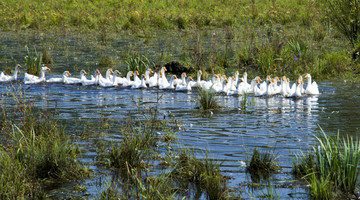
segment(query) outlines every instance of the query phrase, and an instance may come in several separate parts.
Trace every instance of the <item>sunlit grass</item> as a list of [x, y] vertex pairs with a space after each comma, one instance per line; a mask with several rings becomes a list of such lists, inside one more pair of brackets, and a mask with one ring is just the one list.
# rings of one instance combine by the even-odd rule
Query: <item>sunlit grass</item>
[[349, 136], [343, 138], [338, 134], [334, 136], [329, 136], [320, 128], [319, 136], [316, 136], [317, 142], [313, 149], [313, 154], [307, 154], [302, 156], [298, 156], [296, 160], [300, 163], [294, 165], [294, 171], [310, 183], [311, 193], [314, 199], [335, 199], [348, 195], [350, 196], [355, 192], [357, 180], [359, 174], [358, 167], [360, 156], [360, 140]]
[[[1, 136], [2, 143], [7, 145], [2, 146], [0, 150], [1, 157], [0, 182], [3, 197], [16, 199], [21, 198], [30, 197], [35, 199], [44, 197], [46, 194], [43, 188], [50, 184], [54, 184], [60, 182], [65, 182], [82, 179], [89, 176], [90, 172], [88, 168], [84, 167], [79, 161], [80, 149], [70, 136], [66, 134], [58, 121], [54, 120], [52, 114], [34, 109], [21, 88], [13, 88], [9, 92], [13, 98], [17, 108], [11, 113], [4, 103], [2, 106], [3, 111], [2, 124], [2, 131], [5, 135]], [[4, 186], [12, 182], [11, 189], [7, 186]]]

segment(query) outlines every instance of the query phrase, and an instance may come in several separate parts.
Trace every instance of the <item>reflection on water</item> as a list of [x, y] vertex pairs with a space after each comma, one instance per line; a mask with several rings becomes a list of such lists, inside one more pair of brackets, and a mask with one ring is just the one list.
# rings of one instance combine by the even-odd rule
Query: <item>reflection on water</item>
[[[170, 111], [183, 122], [184, 126], [178, 133], [180, 142], [183, 146], [201, 150], [209, 149], [212, 157], [222, 162], [222, 169], [225, 174], [231, 177], [230, 186], [234, 186], [249, 181], [242, 163], [247, 160], [255, 147], [262, 149], [272, 149], [279, 159], [283, 171], [279, 174], [274, 175], [273, 180], [292, 180], [290, 173], [292, 165], [291, 160], [292, 156], [301, 150], [311, 149], [319, 124], [326, 132], [335, 132], [339, 129], [341, 133], [357, 134], [359, 127], [359, 118], [356, 117], [360, 104], [355, 98], [359, 96], [359, 92], [355, 92], [355, 86], [342, 83], [324, 83], [319, 84], [321, 95], [317, 96], [310, 96], [297, 99], [278, 97], [261, 98], [249, 96], [246, 100], [246, 111], [244, 107], [244, 97], [224, 96], [220, 95], [216, 97], [220, 104], [227, 108], [211, 113], [202, 113], [195, 109], [197, 97], [197, 91], [185, 93], [170, 91], [159, 91], [155, 89], [139, 90], [112, 88], [86, 87], [74, 85], [53, 84], [25, 85], [27, 98], [31, 98], [35, 106], [48, 109], [57, 108], [57, 118], [65, 119], [71, 121], [81, 119], [99, 119], [103, 118], [122, 119], [125, 113], [137, 108], [133, 101], [156, 102], [157, 96], [163, 94], [159, 106], [164, 115]], [[116, 131], [120, 125], [112, 124], [110, 137], [118, 138]], [[3, 95], [1, 101], [6, 105], [10, 106], [10, 96]], [[293, 193], [292, 189], [279, 190], [280, 196], [286, 197], [288, 193]], [[4, 94], [10, 86], [9, 84], [0, 84], [0, 92]], [[67, 129], [78, 128], [74, 123], [67, 123]], [[88, 154], [89, 159], [93, 159], [94, 154]], [[297, 188], [296, 191], [302, 193], [302, 189]]]

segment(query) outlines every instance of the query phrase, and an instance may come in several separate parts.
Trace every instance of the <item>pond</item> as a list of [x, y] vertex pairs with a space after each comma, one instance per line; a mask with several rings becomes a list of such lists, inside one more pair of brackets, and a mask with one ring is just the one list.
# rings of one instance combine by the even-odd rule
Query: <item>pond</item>
[[[68, 132], [79, 131], [79, 123], [91, 120], [107, 119], [122, 120], [128, 112], [137, 109], [134, 100], [152, 104], [157, 101], [158, 94], [163, 95], [158, 104], [161, 114], [167, 116], [171, 113], [184, 124], [177, 132], [179, 144], [174, 145], [174, 148], [189, 148], [197, 150], [208, 150], [210, 157], [222, 163], [221, 167], [222, 173], [230, 178], [228, 186], [243, 190], [242, 198], [248, 199], [264, 193], [264, 188], [250, 189], [246, 184], [252, 182], [251, 177], [246, 173], [244, 164], [251, 156], [253, 149], [257, 148], [262, 150], [271, 149], [277, 157], [282, 169], [280, 173], [272, 175], [271, 182], [276, 185], [275, 193], [282, 199], [310, 199], [307, 190], [303, 185], [296, 184], [291, 174], [292, 160], [297, 153], [311, 149], [320, 126], [326, 132], [332, 134], [338, 132], [355, 136], [359, 134], [360, 120], [358, 114], [360, 110], [360, 85], [342, 80], [333, 80], [329, 81], [318, 81], [320, 94], [315, 96], [307, 96], [295, 99], [277, 96], [273, 97], [248, 97], [246, 111], [243, 107], [244, 97], [219, 95], [215, 97], [225, 109], [202, 113], [197, 108], [198, 91], [185, 92], [167, 91], [152, 89], [146, 89], [142, 90], [117, 87], [113, 88], [103, 88], [95, 86], [66, 85], [57, 83], [49, 84], [22, 85], [26, 92], [27, 98], [31, 98], [36, 107], [53, 110], [56, 108], [56, 118], [66, 120], [66, 128]], [[24, 52], [19, 50], [24, 41], [18, 38], [7, 35], [0, 38], [2, 46], [1, 54], [13, 58], [21, 63]], [[99, 170], [93, 163], [96, 157], [96, 151], [92, 141], [97, 139], [90, 136], [89, 140], [78, 141], [85, 150], [83, 161], [89, 164], [92, 169]], [[110, 127], [102, 132], [111, 133], [100, 136], [103, 138], [114, 141], [119, 140], [120, 125], [112, 122]], [[86, 191], [90, 198], [96, 198], [100, 190], [96, 187], [97, 177], [85, 181]], [[89, 49], [88, 54], [83, 52], [78, 54], [79, 60], [91, 60], [88, 62], [94, 63], [95, 52]], [[63, 63], [56, 61], [58, 67], [50, 76], [60, 75], [68, 67]], [[8, 83], [1, 83], [0, 91], [3, 95], [12, 86]], [[9, 103], [11, 97], [2, 96], [3, 103]], [[59, 49], [55, 56], [59, 56], [66, 60]], [[66, 191], [67, 186], [53, 192]], [[32, 42], [43, 44], [34, 37]], [[199, 153], [199, 157], [204, 157], [204, 153]], [[22, 52], [16, 55], [16, 49]], [[19, 79], [23, 79], [23, 71]], [[68, 62], [73, 64], [73, 60]], [[15, 83], [16, 88], [19, 83]]]

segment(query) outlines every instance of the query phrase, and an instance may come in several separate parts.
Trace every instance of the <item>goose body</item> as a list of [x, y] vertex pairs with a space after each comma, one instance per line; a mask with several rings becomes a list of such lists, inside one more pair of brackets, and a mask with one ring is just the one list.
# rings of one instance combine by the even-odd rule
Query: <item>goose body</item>
[[69, 76], [71, 75], [69, 71], [64, 71], [61, 78], [56, 78], [58, 77], [48, 79], [48, 80], [45, 81], [48, 83], [64, 83], [68, 77]]
[[49, 70], [51, 69], [46, 66], [45, 66], [41, 68], [41, 75], [40, 77], [26, 73], [25, 72], [24, 80], [24, 84], [35, 84], [40, 83], [45, 81], [46, 79], [45, 75], [46, 71], [51, 71]]
[[7, 75], [2, 72], [0, 74], [0, 82], [6, 82], [13, 81], [17, 80], [17, 76], [19, 69], [21, 66], [19, 63], [17, 66], [16, 64], [15, 70], [13, 75]]
[[308, 79], [307, 88], [306, 86], [305, 93], [308, 94], [314, 95], [316, 94], [320, 94], [319, 91], [317, 83], [314, 81], [312, 82], [311, 76], [308, 72], [305, 77], [306, 78]]

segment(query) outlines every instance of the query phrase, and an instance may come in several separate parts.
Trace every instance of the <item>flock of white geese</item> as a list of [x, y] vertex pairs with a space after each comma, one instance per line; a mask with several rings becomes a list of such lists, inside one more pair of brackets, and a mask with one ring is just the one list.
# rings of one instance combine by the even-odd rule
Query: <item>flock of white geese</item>
[[[117, 70], [108, 69], [104, 78], [98, 69], [96, 70], [94, 75], [91, 75], [90, 79], [86, 78], [86, 70], [80, 70], [80, 78], [72, 77], [69, 71], [65, 71], [61, 77], [46, 79], [45, 72], [51, 70], [46, 66], [41, 67], [41, 75], [40, 77], [26, 73], [23, 80], [24, 84], [35, 84], [43, 82], [52, 83], [77, 84], [86, 85], [97, 85], [101, 87], [111, 87], [120, 86], [134, 88], [140, 88], [157, 87], [162, 90], [171, 89], [181, 91], [190, 91], [194, 87], [212, 91], [218, 93], [222, 93], [228, 95], [237, 95], [254, 94], [254, 96], [264, 96], [281, 95], [285, 97], [300, 97], [306, 94], [311, 95], [319, 94], [318, 86], [316, 82], [312, 80], [309, 73], [306, 74], [307, 84], [305, 88], [302, 76], [300, 76], [290, 87], [290, 80], [284, 76], [280, 79], [278, 77], [272, 78], [268, 75], [263, 82], [260, 77], [256, 77], [249, 82], [248, 81], [246, 72], [239, 79], [239, 74], [237, 70], [234, 75], [228, 78], [224, 75], [214, 74], [211, 80], [201, 80], [202, 71], [200, 69], [197, 74], [197, 81], [193, 80], [192, 77], [187, 77], [186, 73], [182, 73], [181, 78], [179, 78], [175, 75], [172, 75], [168, 81], [166, 74], [166, 67], [162, 67], [159, 72], [154, 73], [150, 68], [139, 78], [139, 73], [136, 71], [129, 71], [125, 77], [120, 77], [121, 73]], [[14, 75], [5, 75], [2, 71], [0, 75], [0, 82], [7, 82], [17, 80], [17, 75], [21, 65], [19, 63], [15, 68]]]

